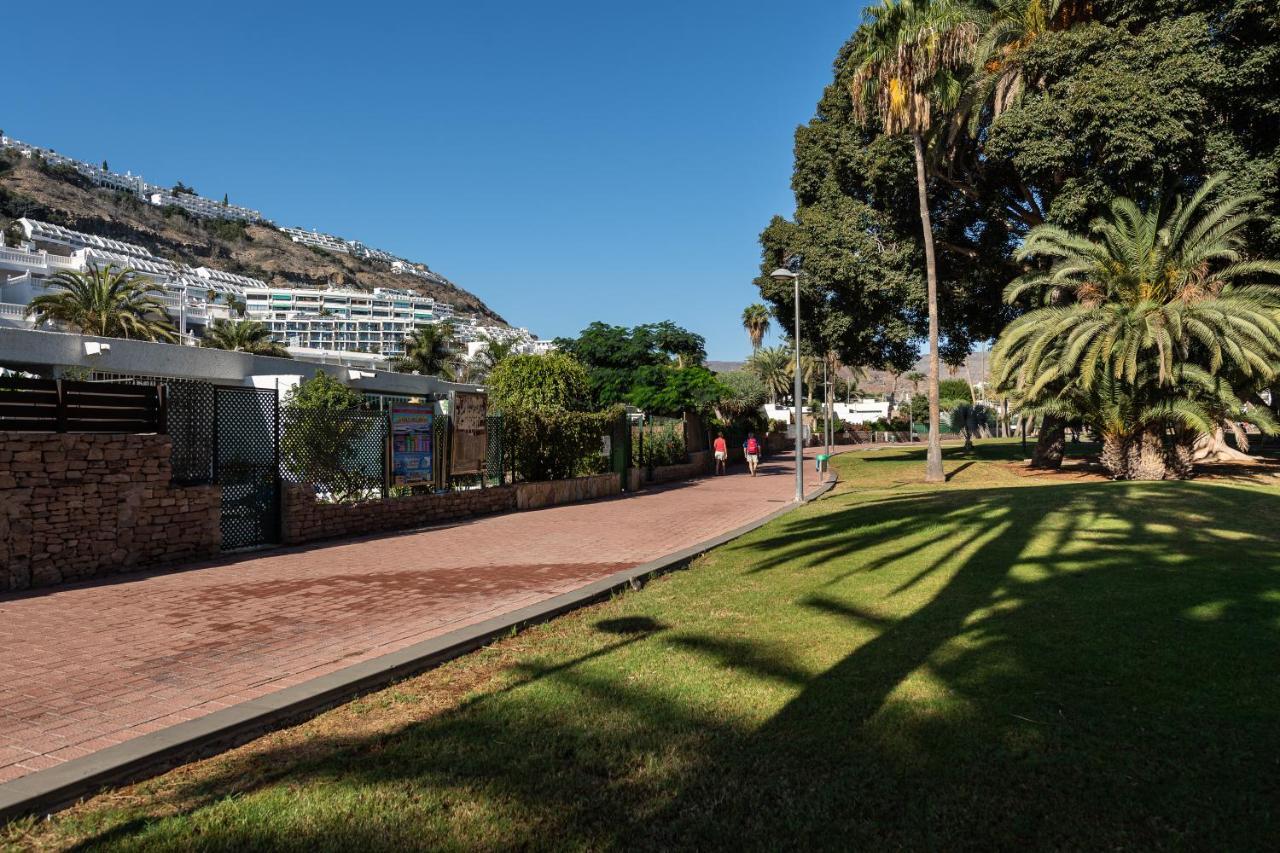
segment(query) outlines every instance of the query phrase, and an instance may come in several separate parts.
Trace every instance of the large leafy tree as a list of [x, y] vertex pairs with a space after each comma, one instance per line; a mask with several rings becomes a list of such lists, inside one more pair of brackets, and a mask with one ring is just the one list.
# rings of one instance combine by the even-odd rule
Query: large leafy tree
[[394, 371], [433, 376], [446, 380], [454, 380], [458, 346], [452, 323], [442, 322], [415, 328], [405, 339], [405, 354], [392, 359], [391, 366]]
[[[1081, 232], [1118, 195], [1147, 199], [1171, 183], [1192, 193], [1203, 175], [1226, 171], [1231, 194], [1261, 196], [1263, 217], [1246, 226], [1251, 246], [1274, 258], [1280, 250], [1280, 4], [1243, 0], [1124, 0], [1061, 2], [1046, 0], [974, 1], [975, 19], [981, 26], [969, 80], [945, 129], [928, 136], [925, 161], [930, 218], [937, 251], [939, 348], [945, 362], [964, 358], [972, 343], [992, 338], [1020, 310], [1001, 301], [1003, 286], [1022, 271], [1014, 255], [1029, 230], [1046, 222]], [[854, 328], [865, 326], [918, 340], [926, 335], [924, 255], [913, 147], [905, 138], [883, 135], [874, 115], [861, 122], [849, 89], [867, 26], [854, 33], [835, 58], [833, 79], [818, 103], [814, 118], [796, 132], [794, 181], [797, 221], [776, 220], [764, 231], [761, 290], [789, 331], [791, 296], [774, 292], [766, 274], [787, 256], [792, 239], [803, 237], [805, 270], [829, 267], [802, 284], [844, 293], [848, 304], [827, 303]], [[851, 247], [847, 213], [853, 210], [889, 253], [870, 253]], [[833, 275], [852, 258], [870, 273], [865, 277]], [[845, 363], [884, 366], [869, 349], [866, 358], [843, 351]], [[897, 300], [873, 298], [898, 277]], [[815, 336], [808, 316], [802, 318], [805, 337]]]
[[209, 326], [201, 342], [202, 347], [288, 358], [291, 357], [286, 347], [271, 337], [270, 331], [263, 323], [249, 320], [231, 321], [218, 319]]
[[1280, 261], [1245, 258], [1253, 198], [1229, 197], [1215, 205], [1210, 201], [1228, 180], [1219, 175], [1207, 181], [1188, 201], [1158, 198], [1145, 208], [1126, 198], [1113, 200], [1109, 216], [1095, 220], [1086, 236], [1047, 224], [1032, 231], [1018, 257], [1046, 264], [1009, 285], [1006, 298], [1052, 302], [1013, 321], [995, 345], [993, 364], [1000, 386], [1016, 394], [1026, 408], [1082, 418], [1100, 431], [1104, 442], [1103, 463], [1119, 479], [1158, 479], [1187, 476], [1195, 450], [1217, 454], [1222, 429], [1247, 420], [1272, 433], [1277, 427], [1256, 393], [1273, 382], [1280, 364], [1280, 289], [1271, 283], [1280, 279]]
[[591, 324], [576, 338], [560, 338], [555, 341], [557, 349], [577, 359], [587, 368], [593, 401], [597, 409], [619, 404], [629, 404], [656, 413], [677, 415], [683, 412], [704, 409], [714, 402], [721, 389], [711, 373], [702, 365], [706, 358], [704, 338], [668, 321], [629, 328], [597, 322]]
[[163, 291], [153, 280], [132, 270], [108, 264], [104, 267], [90, 266], [85, 272], [62, 270], [49, 279], [51, 290], [32, 299], [25, 311], [39, 322], [54, 320], [82, 333], [101, 336], [171, 342], [177, 340], [177, 334], [160, 299]]

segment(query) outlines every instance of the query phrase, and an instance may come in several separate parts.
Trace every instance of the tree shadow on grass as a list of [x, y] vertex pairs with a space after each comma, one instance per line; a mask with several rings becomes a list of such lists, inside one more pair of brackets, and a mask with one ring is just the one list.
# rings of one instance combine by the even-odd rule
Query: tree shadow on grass
[[[647, 594], [623, 597], [586, 651], [520, 660], [512, 683], [391, 734], [347, 742], [316, 760], [296, 760], [287, 749], [248, 755], [181, 789], [178, 813], [150, 821], [140, 818], [97, 836], [88, 846], [351, 849], [456, 848], [802, 849], [821, 848], [1155, 848], [1276, 849], [1280, 838], [1280, 539], [1280, 498], [1270, 492], [1179, 483], [1149, 485], [1110, 483], [923, 493], [786, 518], [724, 553], [723, 585], [746, 596], [763, 583], [778, 604], [732, 637], [681, 621]], [[815, 673], [803, 664], [806, 643], [820, 643], [836, 662]]]

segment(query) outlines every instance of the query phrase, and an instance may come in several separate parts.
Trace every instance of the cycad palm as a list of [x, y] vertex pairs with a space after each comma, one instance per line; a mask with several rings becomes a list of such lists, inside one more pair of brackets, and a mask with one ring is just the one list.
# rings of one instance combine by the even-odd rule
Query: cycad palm
[[201, 341], [202, 347], [287, 358], [291, 357], [284, 345], [272, 339], [269, 329], [261, 322], [249, 320], [233, 321], [219, 319], [214, 321], [209, 327]]
[[746, 368], [756, 375], [765, 387], [775, 405], [781, 395], [785, 395], [791, 387], [792, 373], [792, 355], [781, 347], [760, 348], [747, 359]]
[[35, 296], [27, 306], [26, 313], [35, 316], [38, 323], [50, 320], [64, 324], [82, 333], [106, 337], [127, 338], [171, 342], [178, 338], [164, 306], [158, 297], [163, 291], [150, 279], [133, 270], [109, 264], [105, 267], [90, 266], [85, 272], [62, 271], [49, 278], [49, 285], [58, 290]]
[[435, 323], [414, 329], [405, 339], [405, 354], [392, 359], [391, 368], [397, 371], [438, 377], [447, 380], [454, 380], [453, 362], [456, 357], [456, 344], [452, 323]]
[[947, 0], [882, 0], [882, 5], [870, 9], [850, 58], [853, 71], [850, 87], [856, 117], [864, 124], [873, 109], [886, 135], [908, 134], [913, 142], [922, 233], [926, 262], [929, 332], [929, 434], [926, 481], [943, 483], [938, 395], [939, 345], [936, 254], [928, 200], [925, 155], [926, 141], [947, 114], [957, 112], [979, 36], [979, 16], [968, 4]]
[[765, 336], [768, 332], [770, 327], [770, 313], [764, 304], [756, 303], [746, 307], [742, 314], [742, 324], [750, 339], [753, 350], [760, 350]]
[[1052, 225], [1032, 229], [1018, 259], [1044, 258], [1052, 265], [1014, 281], [1005, 292], [1009, 302], [1029, 294], [1051, 303], [1008, 325], [993, 351], [997, 381], [1023, 399], [1025, 408], [1059, 414], [1078, 413], [1098, 427], [1104, 439], [1104, 462], [1117, 478], [1158, 478], [1188, 474], [1193, 444], [1214, 436], [1225, 422], [1251, 421], [1269, 433], [1277, 428], [1264, 406], [1245, 406], [1246, 399], [1273, 381], [1280, 363], [1280, 288], [1258, 283], [1258, 277], [1280, 276], [1280, 261], [1244, 260], [1245, 228], [1254, 218], [1246, 209], [1256, 199], [1232, 198], [1210, 207], [1209, 200], [1226, 179], [1220, 175], [1207, 181], [1187, 202], [1155, 203], [1145, 211], [1129, 199], [1116, 199], [1107, 218], [1094, 220], [1090, 236], [1072, 234]]

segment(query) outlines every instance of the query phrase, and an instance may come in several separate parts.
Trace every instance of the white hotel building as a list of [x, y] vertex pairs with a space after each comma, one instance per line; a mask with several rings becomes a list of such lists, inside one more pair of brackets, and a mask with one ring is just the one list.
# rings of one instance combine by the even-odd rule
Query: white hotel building
[[[161, 300], [188, 343], [195, 343], [212, 320], [238, 318], [232, 303], [243, 301], [247, 318], [260, 321], [298, 358], [375, 365], [404, 352], [404, 338], [415, 328], [453, 318], [453, 307], [408, 290], [377, 289], [372, 292], [329, 289], [295, 289], [270, 286], [258, 279], [207, 267], [189, 268], [154, 255], [144, 247], [25, 218], [17, 221], [24, 239], [19, 248], [0, 247], [0, 325], [32, 326], [24, 310], [33, 297], [50, 289], [47, 280], [61, 270], [85, 270], [91, 265], [129, 267], [149, 277], [163, 289]], [[474, 320], [462, 323], [467, 335], [495, 330], [504, 334], [518, 334], [515, 330], [474, 326]]]

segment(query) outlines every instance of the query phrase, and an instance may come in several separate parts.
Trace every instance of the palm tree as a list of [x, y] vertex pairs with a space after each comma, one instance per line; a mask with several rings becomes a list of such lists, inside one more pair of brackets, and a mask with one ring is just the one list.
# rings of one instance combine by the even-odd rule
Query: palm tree
[[202, 347], [262, 355], [288, 358], [292, 357], [283, 344], [272, 339], [269, 329], [261, 322], [249, 320], [237, 321], [217, 319], [209, 326], [201, 342]]
[[1024, 89], [1024, 58], [1027, 51], [1040, 37], [1049, 32], [1066, 29], [1093, 16], [1093, 4], [1087, 0], [998, 0], [985, 26], [975, 51], [975, 86], [974, 108], [971, 118], [971, 130], [976, 133], [986, 108], [990, 109], [989, 118], [993, 121], [1018, 101]]
[[761, 348], [763, 340], [770, 328], [770, 312], [763, 304], [756, 303], [746, 307], [742, 314], [743, 329], [747, 332], [752, 345], [753, 351], [757, 351]]
[[452, 323], [442, 322], [415, 328], [405, 339], [405, 354], [392, 359], [391, 368], [396, 371], [434, 376], [451, 381], [455, 378], [454, 361], [456, 357], [456, 341]]
[[756, 375], [770, 395], [772, 402], [776, 405], [780, 397], [788, 393], [792, 382], [792, 354], [782, 347], [756, 349], [746, 362], [747, 369]]
[[850, 59], [854, 71], [850, 86], [856, 118], [865, 125], [872, 108], [886, 135], [906, 134], [911, 137], [914, 149], [919, 207], [926, 264], [929, 333], [929, 429], [926, 482], [946, 482], [941, 456], [940, 417], [938, 400], [939, 346], [936, 255], [928, 200], [925, 142], [935, 129], [935, 114], [956, 110], [963, 90], [963, 73], [970, 67], [980, 33], [976, 14], [968, 5], [950, 0], [882, 0], [882, 6], [871, 8]]
[[85, 272], [62, 270], [49, 279], [49, 285], [59, 290], [35, 296], [27, 306], [26, 313], [35, 316], [37, 322], [56, 321], [86, 334], [110, 337], [172, 342], [177, 340], [177, 334], [159, 297], [164, 292], [154, 281], [129, 268], [119, 268], [109, 264], [101, 268], [91, 264]]
[[484, 382], [492, 370], [501, 362], [515, 353], [518, 345], [515, 339], [501, 340], [482, 335], [484, 345], [468, 363], [466, 372], [469, 382]]
[[1115, 199], [1108, 217], [1094, 220], [1089, 235], [1076, 235], [1049, 224], [1032, 230], [1017, 257], [1021, 260], [1043, 259], [1050, 264], [1011, 283], [1005, 292], [1008, 302], [1029, 294], [1049, 303], [1008, 325], [993, 350], [993, 369], [999, 386], [1013, 392], [1028, 413], [1085, 419], [1100, 431], [1104, 442], [1103, 463], [1119, 479], [1149, 479], [1187, 476], [1194, 458], [1219, 458], [1226, 454], [1222, 431], [1245, 420], [1270, 433], [1278, 429], [1266, 407], [1257, 402], [1257, 391], [1272, 384], [1280, 367], [1280, 288], [1257, 282], [1259, 276], [1280, 276], [1280, 260], [1244, 260], [1245, 228], [1257, 218], [1246, 210], [1257, 199], [1232, 197], [1209, 208], [1208, 202], [1226, 180], [1221, 174], [1210, 179], [1187, 201], [1158, 199], [1145, 210], [1129, 199]]

